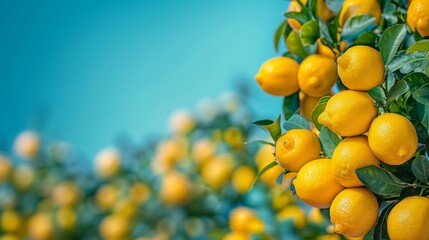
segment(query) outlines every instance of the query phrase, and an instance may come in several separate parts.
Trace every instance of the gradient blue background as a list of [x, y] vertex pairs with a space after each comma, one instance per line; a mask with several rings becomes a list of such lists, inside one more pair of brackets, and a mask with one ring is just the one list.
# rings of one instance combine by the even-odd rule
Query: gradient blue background
[[20, 131], [29, 127], [42, 127], [56, 137], [67, 140], [87, 156], [93, 156], [97, 150], [114, 142], [114, 137], [121, 133], [127, 133], [135, 142], [151, 134], [165, 134], [168, 115], [177, 108], [193, 109], [200, 99], [208, 97], [214, 98], [224, 91], [233, 90], [234, 79], [247, 79], [253, 95], [252, 104], [260, 117], [275, 118], [280, 110], [281, 98], [266, 95], [257, 86], [253, 78], [261, 63], [276, 55], [273, 48], [273, 33], [283, 19], [282, 14], [287, 7], [289, 1], [279, 0], [220, 0], [216, 1], [188, 0], [175, 1], [99, 0], [72, 0], [68, 1], [54, 0], [37, 1], [31, 0], [5, 0], [0, 2], [0, 140], [4, 147], [10, 148], [11, 142]]

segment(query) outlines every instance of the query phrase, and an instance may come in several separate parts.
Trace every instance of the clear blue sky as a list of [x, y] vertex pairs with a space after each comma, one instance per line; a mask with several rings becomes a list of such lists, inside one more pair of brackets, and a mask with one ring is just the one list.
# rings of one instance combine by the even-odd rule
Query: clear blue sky
[[254, 105], [260, 115], [275, 118], [280, 111], [281, 99], [264, 95], [252, 78], [263, 61], [276, 55], [273, 49], [273, 33], [282, 20], [282, 14], [288, 6], [288, 0], [221, 0], [215, 1], [193, 0], [169, 1], [119, 0], [47, 0], [43, 1], [23, 0], [5, 0], [0, 3], [0, 142], [9, 146], [15, 135], [25, 128], [37, 126], [38, 116], [44, 116], [44, 129], [52, 135], [70, 141], [78, 149], [91, 158], [99, 148], [113, 144], [114, 137], [121, 133], [126, 133], [136, 141], [150, 134], [162, 134], [166, 132], [167, 116], [177, 108], [194, 108], [198, 100], [208, 97], [215, 97], [224, 91], [232, 89], [232, 81], [237, 78], [248, 79], [254, 96]]

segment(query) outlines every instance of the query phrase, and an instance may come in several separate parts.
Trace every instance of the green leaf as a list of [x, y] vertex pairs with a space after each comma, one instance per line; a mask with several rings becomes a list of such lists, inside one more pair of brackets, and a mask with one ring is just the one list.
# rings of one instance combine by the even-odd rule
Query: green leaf
[[412, 170], [413, 174], [417, 179], [423, 183], [428, 184], [429, 184], [429, 161], [425, 156], [421, 155], [417, 157], [416, 157], [412, 164]]
[[375, 228], [376, 227], [372, 228], [364, 237], [363, 240], [375, 240], [374, 238]]
[[380, 38], [379, 47], [380, 45], [380, 50], [382, 57], [384, 63], [387, 64], [391, 61], [396, 54], [400, 46], [404, 40], [407, 32], [406, 33], [406, 28], [404, 24], [398, 24], [389, 27], [385, 30]]
[[386, 196], [399, 196], [402, 190], [405, 186], [405, 184], [401, 182], [401, 180], [391, 173], [384, 169], [373, 165], [372, 165], [357, 169], [356, 172], [360, 181], [366, 185], [370, 190], [379, 195]]
[[256, 125], [266, 130], [270, 135], [274, 141], [277, 141], [281, 134], [280, 119], [281, 119], [280, 114], [277, 119], [274, 122], [270, 120], [262, 120], [251, 123], [255, 125]]
[[263, 144], [268, 145], [275, 146], [275, 143], [270, 142], [262, 140], [252, 140], [254, 141], [250, 141], [243, 143], [247, 145], [254, 144]]
[[425, 39], [427, 40], [423, 40], [416, 42], [408, 48], [406, 52], [407, 54], [413, 52], [429, 52], [429, 39]]
[[386, 97], [384, 92], [382, 88], [378, 86], [375, 87], [371, 89], [367, 92], [376, 103], [381, 106], [384, 106], [386, 102]]
[[298, 114], [294, 114], [290, 119], [285, 122], [283, 126], [285, 130], [298, 129], [310, 129], [310, 126], [308, 122], [305, 118]]
[[332, 49], [335, 48], [334, 40], [333, 39], [330, 33], [328, 26], [323, 20], [319, 18], [318, 20], [319, 30], [319, 34], [322, 42], [326, 45]]
[[388, 102], [401, 95], [405, 93], [409, 90], [408, 86], [406, 82], [402, 80], [399, 80], [394, 84], [387, 94], [387, 96]]
[[320, 130], [322, 126], [318, 121], [318, 118], [319, 116], [324, 110], [328, 101], [331, 97], [329, 96], [325, 96], [321, 98], [316, 106], [313, 110], [311, 117], [313, 122], [318, 130]]
[[385, 80], [384, 84], [385, 84], [387, 91], [391, 91], [390, 90], [395, 83], [396, 79], [395, 80], [395, 76], [392, 71], [387, 71], [385, 75]]
[[348, 19], [347, 20], [343, 26], [343, 28], [341, 34], [341, 40], [352, 40], [364, 32], [367, 31], [374, 29], [377, 25], [375, 23], [375, 17], [369, 14], [363, 14], [365, 15], [360, 15], [352, 17]]
[[429, 84], [426, 84], [422, 86], [413, 93], [413, 98], [418, 102], [428, 107], [429, 105]]
[[420, 62], [427, 61], [426, 58], [427, 53], [419, 52], [413, 52], [409, 54], [405, 54], [405, 52], [402, 52], [402, 53], [393, 58], [389, 64], [387, 66], [389, 70], [393, 72], [398, 70], [408, 64], [416, 62]]
[[388, 240], [387, 227], [387, 218], [391, 210], [396, 204], [396, 202], [387, 206], [381, 213], [378, 219], [377, 223], [375, 227], [374, 235], [374, 239], [381, 240]]
[[427, 83], [429, 83], [429, 78], [426, 74], [419, 72], [413, 72], [409, 74], [408, 74], [401, 79], [407, 82], [411, 92], [413, 92], [422, 86]]
[[277, 53], [279, 50], [280, 44], [280, 40], [283, 38], [281, 37], [287, 36], [288, 32], [292, 31], [291, 30], [290, 26], [288, 24], [287, 20], [284, 20], [282, 24], [277, 28], [274, 38], [274, 46]]
[[334, 133], [325, 126], [322, 126], [320, 132], [319, 136], [322, 147], [322, 149], [326, 157], [331, 158], [332, 156], [332, 154], [336, 147], [341, 141], [341, 139]]
[[[423, 124], [416, 120], [412, 119], [410, 121], [414, 126], [416, 130], [418, 137], [418, 142], [423, 143], [429, 143], [429, 137], [428, 130]], [[429, 146], [425, 146], [428, 147], [429, 147]]]
[[286, 174], [291, 171], [288, 170], [284, 170], [277, 178], [276, 180], [277, 184], [282, 184], [285, 173]]
[[375, 32], [370, 32], [368, 31], [358, 36], [354, 42], [355, 45], [364, 45], [374, 47], [377, 40], [377, 34], [373, 33]]
[[319, 29], [318, 24], [316, 20], [311, 20], [303, 25], [300, 31], [301, 37], [302, 42], [304, 46], [310, 45], [315, 43], [314, 42], [319, 38]]
[[286, 121], [287, 120], [299, 109], [299, 93], [297, 92], [289, 96], [284, 97], [283, 102], [283, 113]]
[[279, 164], [275, 161], [274, 161], [270, 163], [263, 168], [257, 175], [252, 184], [253, 187], [254, 185], [265, 172], [274, 167], [278, 165]]
[[289, 52], [290, 52], [300, 57], [300, 58], [304, 58], [308, 56], [308, 53], [307, 53], [305, 48], [297, 31], [292, 31], [288, 36], [286, 40], [286, 44], [288, 48]]
[[283, 15], [288, 19], [294, 19], [300, 23], [301, 25], [311, 20], [311, 17], [309, 17], [303, 12], [287, 12]]
[[338, 14], [340, 11], [342, 7], [344, 0], [326, 0], [324, 1], [326, 6], [332, 11], [336, 14]]

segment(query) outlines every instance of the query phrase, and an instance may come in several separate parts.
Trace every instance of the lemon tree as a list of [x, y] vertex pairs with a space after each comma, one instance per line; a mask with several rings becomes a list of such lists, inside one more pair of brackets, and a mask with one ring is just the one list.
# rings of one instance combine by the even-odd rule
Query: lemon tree
[[[257, 178], [277, 165], [285, 168], [278, 178], [279, 184], [287, 172], [297, 172], [297, 176], [290, 186], [292, 192], [309, 205], [323, 209], [337, 233], [350, 238], [360, 237], [366, 239], [428, 239], [427, 228], [422, 227], [428, 224], [429, 176], [429, 21], [428, 13], [429, 2], [424, 0], [403, 1], [397, 0], [348, 0], [304, 1], [298, 0], [292, 2], [274, 36], [274, 48], [284, 57], [294, 59], [299, 65], [297, 76], [289, 79], [298, 79], [298, 90], [283, 96], [282, 116], [274, 120], [262, 120], [253, 122], [267, 131], [276, 144], [275, 159], [258, 173]], [[296, 130], [314, 132], [320, 143], [309, 143], [304, 137], [294, 145], [291, 140], [285, 141], [285, 136], [292, 135]], [[314, 105], [303, 101], [305, 96], [316, 98]], [[317, 203], [327, 194], [333, 195], [321, 204]], [[294, 164], [284, 164], [286, 155], [293, 158], [286, 161]], [[325, 167], [318, 166], [321, 161], [328, 163]], [[332, 15], [321, 12], [325, 7]], [[310, 154], [320, 149], [320, 154]], [[303, 162], [298, 168], [293, 165]], [[334, 67], [328, 60], [334, 60]], [[314, 180], [315, 176], [319, 176], [320, 180]]]

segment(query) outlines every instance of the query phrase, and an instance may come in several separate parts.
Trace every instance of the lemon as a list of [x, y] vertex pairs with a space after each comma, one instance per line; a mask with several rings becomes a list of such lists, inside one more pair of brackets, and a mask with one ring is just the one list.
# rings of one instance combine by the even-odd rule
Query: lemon
[[250, 234], [241, 232], [233, 232], [229, 233], [222, 238], [224, 240], [249, 240], [251, 239]]
[[303, 165], [312, 160], [319, 158], [319, 154], [321, 150], [320, 142], [316, 134], [309, 130], [303, 129], [293, 129], [288, 131], [279, 138], [276, 143], [276, 147], [275, 152], [277, 160], [279, 165], [290, 171], [298, 172]]
[[245, 207], [238, 207], [231, 211], [229, 219], [229, 225], [232, 231], [242, 232], [247, 233], [260, 233], [264, 230], [264, 225], [262, 221], [258, 218], [255, 212], [249, 208]]
[[188, 133], [196, 126], [196, 122], [195, 118], [191, 112], [186, 109], [181, 109], [172, 113], [168, 121], [168, 127], [173, 134], [183, 135]]
[[377, 25], [380, 23], [381, 13], [381, 9], [380, 5], [377, 0], [345, 0], [339, 15], [339, 26], [343, 26], [346, 21], [350, 18], [359, 15], [365, 14], [369, 14], [375, 17], [375, 22]]
[[234, 148], [240, 148], [244, 147], [243, 141], [244, 143], [243, 136], [243, 135], [239, 129], [235, 127], [230, 127], [226, 129], [223, 134], [224, 141]]
[[290, 205], [292, 206], [288, 206], [283, 209], [278, 213], [277, 214], [277, 219], [280, 221], [284, 221], [289, 219], [292, 220], [295, 228], [299, 229], [303, 228], [306, 222], [306, 218], [305, 213], [302, 208], [296, 205]]
[[6, 210], [2, 212], [0, 218], [1, 228], [4, 232], [11, 233], [15, 233], [19, 231], [23, 224], [21, 217], [17, 212], [10, 210]]
[[137, 204], [144, 204], [149, 198], [151, 194], [151, 191], [149, 186], [143, 183], [140, 183], [138, 182], [133, 184], [129, 191], [129, 197], [131, 201]]
[[248, 191], [251, 187], [256, 175], [255, 171], [249, 166], [244, 165], [242, 166], [241, 166], [235, 170], [232, 176], [232, 185], [236, 190], [238, 193], [242, 194]]
[[342, 82], [345, 86], [351, 90], [357, 90], [366, 91], [371, 89], [382, 84], [384, 80], [384, 65], [382, 57], [379, 51], [367, 46], [353, 46], [347, 50], [344, 54], [337, 59], [338, 67], [338, 74]]
[[307, 120], [312, 121], [312, 113], [314, 109], [317, 105], [321, 97], [314, 97], [304, 94], [306, 93], [300, 92], [299, 95], [300, 104], [299, 106], [301, 115], [305, 117]]
[[207, 185], [215, 190], [219, 190], [226, 184], [230, 177], [234, 164], [232, 156], [229, 154], [222, 154], [215, 157], [208, 161], [202, 166], [201, 171], [201, 175], [204, 181]]
[[286, 57], [276, 57], [271, 59], [270, 59], [261, 65], [259, 72], [256, 74], [255, 78], [259, 85], [263, 90], [269, 94], [276, 96], [288, 96], [299, 90], [297, 77], [299, 65], [294, 59]]
[[216, 149], [216, 144], [209, 139], [207, 138], [201, 138], [203, 139], [199, 139], [192, 145], [191, 154], [192, 157], [197, 164], [202, 164], [207, 160], [214, 156]]
[[130, 230], [130, 223], [125, 219], [119, 216], [115, 215], [109, 215], [102, 220], [100, 224], [99, 229], [100, 234], [103, 238], [104, 239], [109, 240], [124, 239], [128, 239], [128, 237]]
[[54, 227], [50, 217], [48, 213], [40, 212], [35, 214], [29, 219], [28, 224], [28, 234], [32, 239], [43, 240], [49, 239], [53, 236]]
[[379, 166], [381, 162], [377, 158], [372, 152], [369, 146], [367, 136], [356, 136], [347, 138], [340, 142], [335, 149], [332, 156], [332, 170], [338, 182], [342, 185], [346, 187], [354, 187], [365, 186], [358, 178], [355, 170], [359, 168], [371, 165]]
[[369, 146], [374, 154], [382, 161], [391, 165], [400, 165], [412, 158], [418, 146], [418, 139], [416, 130], [410, 121], [402, 115], [394, 113], [385, 113], [374, 119], [369, 130], [368, 135]]
[[[257, 152], [255, 156], [255, 161], [259, 172], [266, 166], [272, 162], [275, 161], [274, 151], [274, 147], [265, 144], [260, 147]], [[278, 177], [284, 170], [281, 166], [277, 165], [268, 170], [262, 175], [260, 176], [261, 182], [262, 180], [265, 184], [272, 185], [277, 185], [276, 181]]]
[[425, 197], [417, 196], [410, 196], [412, 197], [407, 197], [399, 202], [396, 206], [394, 206], [388, 216], [387, 223], [387, 228], [388, 234], [390, 239], [395, 240], [399, 239], [404, 240], [425, 239], [425, 240], [429, 239], [429, 229], [427, 225], [429, 221], [429, 199]]
[[304, 61], [300, 64], [298, 72], [298, 81], [299, 87], [301, 91], [310, 96], [315, 97], [320, 97], [329, 94], [333, 86], [338, 78], [337, 73], [337, 65], [333, 59], [319, 54], [314, 54], [304, 59]]
[[407, 22], [412, 31], [416, 31], [423, 37], [429, 36], [429, 14], [428, 16], [429, 8], [429, 2], [426, 0], [413, 0], [410, 4], [408, 8], [407, 18]]
[[74, 209], [70, 207], [60, 207], [56, 212], [55, 217], [58, 224], [62, 229], [67, 230], [71, 230], [75, 228], [77, 218], [76, 213]]
[[29, 159], [34, 158], [37, 154], [39, 150], [40, 146], [40, 138], [38, 134], [35, 131], [31, 130], [26, 130], [18, 135], [16, 139], [15, 138], [14, 147], [15, 153], [20, 157], [24, 159]]
[[99, 176], [106, 178], [112, 177], [118, 173], [120, 169], [121, 156], [120, 155], [117, 149], [108, 147], [110, 148], [108, 148], [102, 149], [97, 155], [95, 159], [95, 169]]
[[[317, 13], [320, 18], [326, 22], [333, 16], [334, 16], [334, 13], [328, 8], [323, 0], [318, 0], [317, 7]], [[287, 12], [301, 12], [301, 7], [296, 0], [290, 2]], [[294, 29], [299, 30], [301, 27], [301, 25], [297, 20], [290, 18], [288, 20], [289, 25]], [[308, 0], [301, 0], [303, 4], [306, 4]]]
[[344, 187], [338, 183], [332, 173], [331, 166], [331, 159], [318, 159], [309, 162], [302, 167], [298, 173], [297, 176], [293, 182], [296, 191], [296, 195], [303, 201], [309, 205], [314, 207], [321, 208], [328, 208], [331, 204], [336, 195], [344, 189]]
[[319, 123], [327, 127], [339, 136], [356, 136], [367, 132], [373, 119], [377, 116], [377, 110], [374, 102], [368, 94], [364, 92], [349, 90], [338, 93], [329, 99], [323, 112], [319, 115], [318, 120]]
[[118, 188], [115, 186], [111, 184], [106, 184], [108, 185], [104, 185], [98, 189], [95, 195], [95, 201], [98, 207], [102, 210], [107, 210], [111, 209], [119, 198], [120, 193]]
[[0, 154], [0, 184], [8, 179], [10, 174], [12, 170], [12, 166], [10, 162], [10, 161], [7, 156]]
[[164, 175], [163, 178], [160, 191], [160, 195], [161, 201], [168, 205], [182, 205], [190, 201], [191, 186], [187, 176], [181, 173], [177, 172], [169, 172]]
[[60, 183], [55, 186], [52, 192], [52, 198], [54, 203], [58, 206], [73, 206], [77, 204], [80, 199], [81, 194], [79, 188], [73, 182], [69, 181], [65, 181], [65, 182]]
[[373, 194], [366, 188], [362, 187], [360, 188], [348, 188], [344, 190], [337, 195], [332, 203], [330, 210], [330, 217], [336, 233], [353, 238], [362, 237], [368, 233], [375, 225], [377, 221], [379, 208], [377, 200]]

